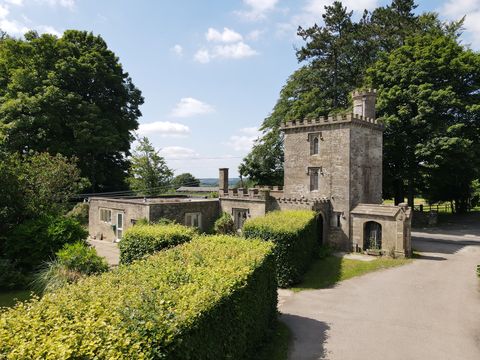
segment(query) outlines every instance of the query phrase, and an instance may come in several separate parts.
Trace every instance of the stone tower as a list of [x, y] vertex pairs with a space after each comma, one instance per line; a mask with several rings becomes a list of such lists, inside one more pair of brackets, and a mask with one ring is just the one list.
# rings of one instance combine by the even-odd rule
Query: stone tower
[[316, 119], [288, 122], [282, 127], [285, 137], [284, 196], [288, 198], [327, 199], [331, 202], [330, 225], [330, 242], [346, 248], [350, 237], [350, 211], [359, 203], [381, 204], [382, 200], [382, 145], [383, 125], [375, 120], [375, 91], [370, 90], [363, 92], [356, 91], [352, 94], [354, 108], [353, 113]]

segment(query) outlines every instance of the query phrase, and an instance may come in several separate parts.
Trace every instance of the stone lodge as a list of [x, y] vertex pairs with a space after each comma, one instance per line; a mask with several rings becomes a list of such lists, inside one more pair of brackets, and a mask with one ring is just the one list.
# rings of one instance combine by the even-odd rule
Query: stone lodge
[[411, 238], [410, 234], [412, 211], [404, 203], [399, 206], [382, 205], [382, 150], [383, 124], [375, 118], [375, 91], [353, 92], [353, 110], [351, 114], [289, 122], [283, 124], [285, 155], [283, 187], [257, 187], [249, 189], [228, 189], [228, 169], [220, 169], [219, 180], [219, 199], [182, 198], [166, 199], [153, 198], [139, 199], [90, 198], [89, 230], [92, 237], [112, 241], [121, 239], [123, 231], [140, 219], [154, 220], [168, 218], [186, 225], [199, 227], [203, 232], [211, 229], [215, 220], [224, 211], [233, 217], [237, 229], [241, 229], [246, 219], [264, 215], [269, 211], [289, 209], [311, 209], [318, 213], [318, 222], [320, 230], [319, 242], [349, 251], [360, 251], [373, 250], [396, 256], [411, 256]]

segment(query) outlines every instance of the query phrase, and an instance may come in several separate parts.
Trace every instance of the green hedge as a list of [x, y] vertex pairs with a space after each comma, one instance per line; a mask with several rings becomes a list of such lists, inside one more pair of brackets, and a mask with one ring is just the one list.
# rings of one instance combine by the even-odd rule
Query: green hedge
[[287, 287], [300, 281], [303, 275], [308, 268], [312, 259], [317, 252], [319, 247], [316, 216], [315, 212], [306, 210], [290, 210], [288, 211], [277, 211], [269, 213], [265, 216], [247, 220], [244, 225], [243, 230], [244, 235], [248, 238], [259, 238], [270, 241], [275, 242], [275, 252], [277, 267], [277, 276], [279, 287]]
[[128, 264], [160, 250], [168, 248], [190, 241], [196, 234], [195, 229], [177, 224], [140, 224], [132, 227], [127, 230], [119, 244], [120, 254], [120, 263], [124, 264]]
[[277, 300], [274, 257], [271, 244], [260, 240], [252, 241], [226, 236], [198, 237], [191, 242], [160, 252], [149, 258], [98, 276], [91, 277], [77, 284], [68, 286], [58, 291], [19, 305], [0, 314], [0, 358], [19, 359], [209, 359], [237, 359], [248, 358], [266, 335], [275, 322]]

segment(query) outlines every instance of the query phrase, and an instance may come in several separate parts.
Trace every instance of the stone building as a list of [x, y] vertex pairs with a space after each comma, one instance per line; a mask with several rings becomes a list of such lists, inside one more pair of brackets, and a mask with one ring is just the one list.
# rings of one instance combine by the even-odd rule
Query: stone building
[[[283, 125], [285, 155], [283, 187], [258, 187], [250, 189], [228, 189], [228, 168], [219, 169], [219, 199], [208, 200], [180, 199], [162, 200], [158, 199], [134, 200], [90, 198], [90, 236], [119, 239], [117, 226], [121, 225], [121, 232], [139, 218], [154, 220], [164, 216], [185, 224], [197, 226], [206, 231], [212, 226], [216, 218], [224, 211], [232, 216], [237, 228], [241, 229], [246, 219], [264, 215], [269, 211], [291, 209], [311, 209], [318, 213], [319, 243], [332, 245], [339, 249], [359, 251], [374, 250], [393, 255], [411, 255], [410, 229], [412, 212], [406, 205], [382, 205], [382, 150], [383, 124], [375, 118], [375, 91], [353, 92], [353, 110], [350, 114], [288, 122]], [[108, 227], [112, 222], [108, 209], [113, 211], [113, 221], [116, 225], [115, 235]]]

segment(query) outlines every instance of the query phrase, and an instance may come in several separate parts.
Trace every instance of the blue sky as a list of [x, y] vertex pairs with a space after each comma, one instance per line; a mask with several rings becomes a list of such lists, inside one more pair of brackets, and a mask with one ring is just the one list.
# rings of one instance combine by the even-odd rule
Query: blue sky
[[[67, 29], [88, 30], [103, 37], [129, 73], [137, 87], [141, 89], [145, 98], [139, 132], [149, 137], [176, 173], [190, 172], [199, 177], [217, 177], [219, 167], [230, 167], [231, 175], [236, 177], [238, 164], [248, 152], [254, 139], [258, 136], [257, 128], [272, 109], [287, 78], [298, 67], [294, 47], [301, 44], [294, 34], [298, 25], [307, 26], [320, 21], [324, 5], [332, 2], [325, 0], [256, 0], [214, 1], [78, 0], [0, 0], [0, 27], [15, 37], [30, 29], [58, 34]], [[463, 40], [476, 49], [480, 47], [480, 39], [475, 39], [474, 34], [480, 32], [480, 0], [444, 0], [440, 1], [419, 1], [418, 11], [436, 11], [445, 19], [455, 19], [467, 15]], [[381, 0], [349, 0], [342, 2], [358, 15], [364, 8], [371, 9], [388, 2]]]

